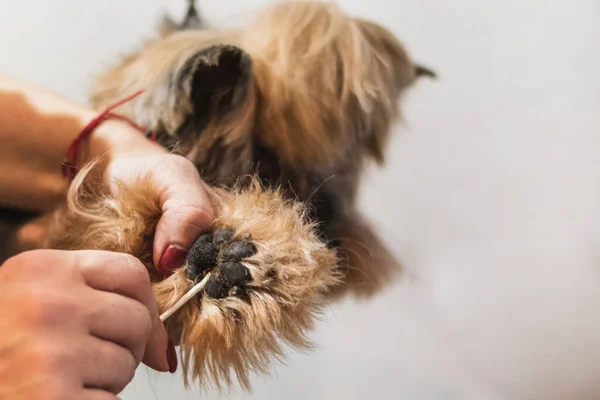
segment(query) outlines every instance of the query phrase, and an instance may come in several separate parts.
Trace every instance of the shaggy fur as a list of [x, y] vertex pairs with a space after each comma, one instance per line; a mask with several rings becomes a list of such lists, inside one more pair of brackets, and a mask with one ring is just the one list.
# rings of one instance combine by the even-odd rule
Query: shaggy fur
[[[270, 359], [283, 357], [281, 342], [302, 349], [312, 345], [305, 334], [313, 328], [315, 318], [325, 304], [327, 290], [341, 282], [341, 273], [335, 269], [337, 260], [334, 252], [319, 240], [302, 204], [284, 199], [279, 191], [264, 189], [255, 181], [242, 191], [217, 189], [211, 194], [216, 215], [211, 231], [227, 228], [234, 230], [232, 240], [239, 238], [251, 240], [258, 252], [244, 261], [254, 279], [241, 295], [217, 299], [201, 294], [188, 303], [165, 323], [171, 336], [181, 344], [186, 383], [192, 377], [204, 386], [213, 385], [220, 389], [232, 385], [231, 372], [235, 374], [244, 388], [250, 391], [249, 372], [267, 373]], [[59, 249], [98, 249], [129, 253], [139, 258], [147, 267], [154, 283], [154, 290], [160, 310], [164, 311], [176, 303], [196, 282], [191, 280], [185, 264], [168, 279], [160, 281], [152, 262], [152, 241], [154, 229], [161, 214], [159, 204], [147, 179], [142, 176], [134, 187], [120, 186], [116, 194], [101, 190], [97, 184], [86, 184], [85, 178], [90, 166], [78, 175], [68, 196], [69, 205], [55, 213], [47, 247]]]
[[[205, 385], [230, 386], [233, 372], [245, 389], [250, 389], [249, 372], [267, 373], [270, 361], [283, 357], [280, 341], [302, 349], [311, 346], [306, 334], [328, 299], [349, 292], [369, 297], [388, 284], [400, 268], [356, 208], [355, 201], [363, 169], [368, 162], [383, 163], [391, 126], [399, 114], [398, 97], [422, 75], [433, 75], [428, 69], [414, 64], [399, 41], [388, 30], [372, 22], [347, 16], [333, 3], [295, 1], [276, 4], [265, 9], [250, 26], [237, 30], [205, 30], [192, 4], [187, 19], [176, 29], [172, 21], [160, 30], [160, 38], [150, 41], [98, 78], [91, 97], [95, 107], [101, 109], [143, 88], [144, 94], [117, 110], [157, 133], [161, 144], [193, 161], [206, 182], [212, 186], [216, 217], [211, 232], [225, 228], [233, 231], [233, 239], [251, 243], [257, 252], [241, 261], [251, 277], [250, 283], [228, 289], [224, 298], [209, 297], [207, 289], [168, 320], [169, 334], [181, 344], [186, 378]], [[65, 249], [102, 249], [130, 253], [144, 261], [152, 278], [158, 303], [163, 311], [175, 303], [200, 278], [191, 276], [189, 263], [162, 282], [152, 263], [152, 236], [161, 211], [144, 176], [132, 187], [120, 186], [116, 193], [85, 181], [91, 165], [78, 175], [69, 192], [67, 206], [56, 213], [46, 246]], [[222, 247], [213, 267], [213, 273], [223, 266]]]
[[376, 234], [364, 235], [368, 242], [358, 243], [341, 238], [341, 226], [348, 228], [362, 217], [354, 205], [362, 173], [368, 161], [384, 164], [386, 147], [393, 123], [400, 115], [398, 99], [422, 75], [434, 75], [427, 69], [413, 63], [401, 43], [386, 29], [372, 22], [349, 17], [333, 3], [297, 1], [278, 3], [266, 9], [246, 29], [225, 31], [188, 29], [172, 32], [165, 28], [161, 39], [149, 42], [138, 52], [129, 55], [97, 80], [92, 95], [94, 106], [104, 108], [130, 93], [145, 89], [146, 93], [120, 110], [157, 133], [162, 144], [192, 160], [198, 167], [204, 180], [211, 185], [227, 187], [237, 182], [243, 174], [257, 174], [265, 185], [280, 188], [287, 197], [309, 204], [325, 240], [337, 246], [343, 259], [353, 258], [356, 263], [346, 267], [359, 270], [347, 287], [358, 288], [357, 292], [368, 296], [379, 291], [399, 267], [388, 257], [388, 262], [372, 268], [372, 258], [364, 249], [382, 247]]

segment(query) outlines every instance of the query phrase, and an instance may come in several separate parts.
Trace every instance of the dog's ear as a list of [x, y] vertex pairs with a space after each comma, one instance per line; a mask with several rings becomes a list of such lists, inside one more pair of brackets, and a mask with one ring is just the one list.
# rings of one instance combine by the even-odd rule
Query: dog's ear
[[427, 77], [433, 79], [437, 79], [437, 73], [434, 71], [424, 66], [417, 64], [415, 66], [415, 76], [418, 78], [423, 77]]
[[399, 98], [402, 93], [409, 88], [421, 77], [435, 78], [437, 74], [429, 68], [415, 62], [401, 41], [387, 28], [372, 21], [361, 19], [355, 19], [356, 25], [360, 30], [364, 42], [373, 56], [370, 58], [377, 61], [371, 65], [369, 76], [373, 85], [379, 88], [377, 99], [382, 106], [374, 108], [369, 114], [369, 123], [370, 129], [364, 136], [363, 145], [369, 155], [379, 164], [383, 164], [385, 160], [385, 154], [393, 120], [399, 113]]
[[204, 29], [204, 22], [200, 16], [197, 10], [196, 5], [196, 0], [188, 0], [188, 8], [186, 16], [184, 20], [180, 25], [178, 30], [193, 29]]
[[207, 27], [196, 6], [196, 0], [188, 0], [188, 7], [185, 18], [180, 22], [176, 21], [168, 15], [164, 16], [158, 27], [160, 36], [164, 37], [178, 31], [196, 29], [194, 30], [206, 29]]
[[230, 45], [215, 45], [196, 53], [188, 59], [178, 73], [178, 83], [180, 87], [189, 97], [192, 113], [177, 136], [185, 135], [184, 131], [192, 129], [196, 133], [201, 131], [211, 122], [221, 119], [242, 105], [248, 96], [252, 73], [252, 62], [250, 56], [240, 48]]
[[437, 78], [437, 73], [431, 69], [421, 64], [415, 63], [403, 44], [399, 40], [391, 31], [383, 26], [368, 20], [360, 19], [356, 19], [358, 26], [361, 30], [363, 36], [373, 51], [377, 54], [378, 58], [386, 60], [392, 69], [386, 68], [386, 71], [391, 71], [394, 77], [397, 90], [402, 91], [409, 87], [418, 79], [422, 77], [427, 77], [433, 79]]

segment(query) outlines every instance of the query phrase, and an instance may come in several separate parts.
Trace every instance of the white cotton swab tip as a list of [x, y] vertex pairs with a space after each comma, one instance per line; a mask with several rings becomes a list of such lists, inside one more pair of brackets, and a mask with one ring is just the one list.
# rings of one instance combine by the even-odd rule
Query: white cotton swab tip
[[173, 315], [177, 311], [203, 289], [206, 285], [211, 275], [209, 272], [204, 278], [204, 279], [193, 287], [180, 299], [171, 307], [163, 313], [160, 317], [161, 321], [163, 322]]

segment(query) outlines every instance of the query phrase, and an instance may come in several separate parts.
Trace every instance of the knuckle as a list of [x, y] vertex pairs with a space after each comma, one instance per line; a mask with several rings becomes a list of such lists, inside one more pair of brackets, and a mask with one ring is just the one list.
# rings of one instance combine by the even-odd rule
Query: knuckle
[[127, 279], [128, 283], [133, 288], [141, 288], [150, 285], [150, 277], [146, 267], [141, 261], [136, 258], [132, 256], [127, 254], [122, 254], [122, 275], [124, 279]]
[[53, 260], [50, 257], [51, 253], [46, 250], [31, 250], [33, 251], [28, 251], [15, 256], [7, 260], [4, 265], [7, 268], [18, 268], [22, 272], [38, 272], [42, 269], [48, 270], [48, 264]]
[[27, 366], [29, 375], [33, 377], [32, 382], [34, 385], [34, 389], [37, 394], [35, 398], [46, 399], [50, 400], [59, 399], [63, 400], [72, 398], [74, 393], [71, 385], [70, 372], [73, 371], [73, 366], [77, 364], [76, 353], [68, 346], [57, 345], [54, 340], [48, 339], [44, 336], [36, 335], [35, 340], [28, 345], [23, 353], [25, 362]]
[[118, 371], [114, 380], [110, 385], [110, 391], [116, 394], [121, 392], [134, 378], [138, 364], [132, 354], [128, 352], [124, 352], [122, 356], [119, 356], [119, 360], [115, 360], [115, 366], [118, 366]]
[[17, 279], [30, 279], [34, 277], [38, 279], [42, 277], [47, 280], [63, 283], [77, 281], [80, 274], [77, 270], [77, 257], [74, 252], [55, 250], [31, 250], [23, 253], [8, 260], [3, 268], [3, 270], [6, 265], [8, 274]]
[[120, 391], [130, 382], [134, 379], [137, 367], [138, 367], [138, 363], [135, 359], [130, 353], [127, 357], [124, 378], [125, 376], [125, 382], [122, 389], [118, 391]]
[[190, 206], [184, 207], [184, 211], [188, 217], [186, 222], [189, 224], [194, 225], [200, 226], [202, 229], [208, 223], [210, 223], [212, 218], [213, 212], [204, 206], [194, 206]]
[[212, 220], [212, 219], [214, 215], [214, 211], [209, 203], [196, 206], [192, 206], [192, 211], [189, 213], [194, 216], [195, 219], [201, 219]]
[[196, 169], [192, 162], [185, 157], [181, 155], [177, 154], [172, 154], [170, 155], [172, 163], [170, 163], [170, 165], [178, 170], [182, 169], [187, 170], [196, 174], [198, 174]]
[[44, 387], [44, 393], [41, 398], [43, 400], [69, 400], [73, 399], [72, 393], [59, 383], [50, 383]]
[[39, 370], [48, 374], [54, 375], [71, 369], [71, 366], [75, 365], [76, 361], [76, 353], [67, 346], [61, 346], [43, 341], [41, 341], [34, 345], [30, 346], [30, 364]]
[[202, 231], [211, 224], [214, 214], [213, 210], [205, 205], [199, 205], [188, 204], [182, 205], [172, 210], [173, 214], [180, 219], [181, 223], [186, 225], [196, 230]]
[[141, 279], [144, 277], [148, 277], [147, 269], [141, 261], [133, 256], [128, 254], [123, 254], [123, 263], [126, 268], [128, 273], [132, 276]]
[[80, 316], [80, 310], [79, 306], [68, 294], [41, 288], [33, 288], [23, 300], [21, 308], [24, 317], [37, 326], [57, 326], [57, 322], [63, 321], [66, 318], [72, 321]]
[[139, 308], [138, 313], [140, 321], [138, 322], [139, 326], [139, 331], [145, 341], [149, 337], [152, 330], [153, 325], [152, 318], [148, 309], [144, 305], [140, 304], [138, 306]]
[[131, 305], [133, 310], [132, 315], [135, 315], [135, 319], [131, 325], [132, 329], [128, 333], [131, 343], [140, 344], [146, 344], [151, 334], [153, 327], [153, 322], [149, 310], [141, 303], [136, 302]]
[[165, 163], [162, 163], [163, 167], [160, 171], [158, 177], [162, 182], [170, 182], [173, 177], [176, 176], [181, 180], [188, 182], [197, 182], [200, 178], [198, 171], [192, 162], [183, 156], [176, 154], [163, 155]]

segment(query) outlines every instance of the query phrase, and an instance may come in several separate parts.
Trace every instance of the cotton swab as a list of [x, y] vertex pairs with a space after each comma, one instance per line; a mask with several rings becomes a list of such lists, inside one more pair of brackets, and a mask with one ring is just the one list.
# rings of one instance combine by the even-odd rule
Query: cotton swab
[[170, 308], [163, 313], [160, 317], [161, 321], [163, 322], [173, 315], [177, 311], [190, 300], [202, 290], [206, 285], [211, 275], [210, 273], [205, 276], [203, 280], [190, 289], [187, 293]]

